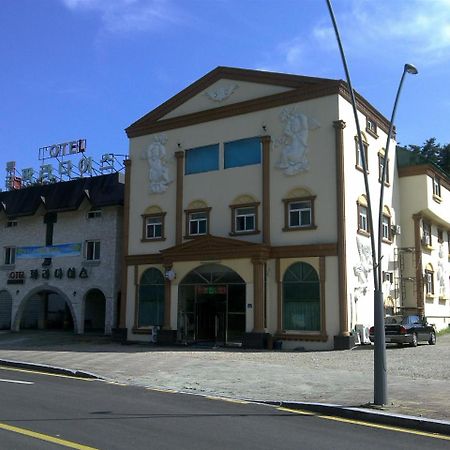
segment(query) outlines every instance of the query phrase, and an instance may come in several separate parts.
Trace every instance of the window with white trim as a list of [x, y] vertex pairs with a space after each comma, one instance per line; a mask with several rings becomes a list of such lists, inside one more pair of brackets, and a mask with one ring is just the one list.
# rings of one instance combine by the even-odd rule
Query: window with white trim
[[91, 261], [99, 261], [100, 259], [100, 240], [89, 240], [87, 241], [86, 242], [86, 260]]
[[144, 223], [143, 240], [160, 240], [164, 239], [164, 214], [153, 214], [149, 215], [144, 215], [143, 218]]
[[382, 219], [382, 238], [387, 241], [391, 241], [392, 240], [391, 233], [391, 217], [385, 214], [383, 214]]
[[102, 216], [102, 212], [101, 208], [92, 208], [87, 214], [87, 218], [90, 219], [101, 218]]
[[234, 233], [247, 233], [256, 231], [256, 206], [248, 206], [246, 207], [237, 207], [233, 209], [234, 217]]
[[5, 247], [4, 250], [4, 264], [7, 265], [13, 265], [15, 264], [16, 254], [16, 248], [14, 247]]
[[288, 216], [288, 221], [287, 228], [291, 229], [308, 228], [313, 226], [313, 199], [299, 199], [287, 202]]
[[209, 211], [205, 210], [201, 211], [192, 211], [187, 213], [187, 224], [188, 236], [195, 236], [206, 235], [208, 232], [208, 225]]
[[423, 223], [422, 232], [423, 230], [422, 238], [422, 242], [424, 245], [431, 246], [432, 244], [431, 225], [429, 222], [424, 221]]
[[439, 177], [435, 176], [433, 178], [433, 194], [438, 197], [441, 197], [441, 182]]
[[426, 270], [425, 271], [425, 286], [426, 294], [429, 295], [433, 295], [434, 293], [434, 273], [432, 270], [428, 269]]
[[365, 233], [369, 233], [368, 211], [368, 210], [367, 206], [363, 205], [358, 205], [358, 231], [361, 231]]

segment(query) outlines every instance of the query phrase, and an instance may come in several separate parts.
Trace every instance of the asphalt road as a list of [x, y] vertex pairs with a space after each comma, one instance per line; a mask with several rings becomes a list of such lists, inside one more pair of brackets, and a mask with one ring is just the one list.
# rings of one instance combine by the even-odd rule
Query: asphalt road
[[197, 450], [226, 449], [303, 449], [368, 450], [384, 448], [394, 449], [450, 449], [450, 438], [428, 435], [410, 430], [402, 431], [367, 424], [363, 425], [335, 417], [302, 414], [264, 405], [232, 402], [221, 399], [163, 392], [137, 387], [120, 385], [10, 369], [0, 369], [0, 450], [29, 449], [78, 448], [82, 450], [97, 449], [193, 449]]

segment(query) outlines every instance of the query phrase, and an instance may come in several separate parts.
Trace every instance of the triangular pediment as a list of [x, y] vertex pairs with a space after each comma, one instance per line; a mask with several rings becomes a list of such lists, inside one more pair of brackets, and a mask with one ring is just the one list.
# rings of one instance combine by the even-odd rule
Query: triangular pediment
[[218, 115], [231, 115], [245, 112], [249, 109], [268, 107], [263, 102], [270, 100], [276, 100], [281, 104], [294, 101], [299, 97], [305, 96], [309, 98], [324, 95], [333, 91], [337, 92], [340, 82], [336, 80], [254, 70], [225, 67], [217, 67], [170, 99], [129, 126], [126, 130], [128, 137], [134, 137], [180, 126], [201, 121], [213, 120]]
[[164, 260], [178, 261], [183, 260], [203, 260], [226, 259], [248, 257], [268, 256], [270, 248], [263, 244], [252, 243], [235, 239], [219, 237], [211, 235], [203, 236], [197, 237], [190, 241], [161, 251], [161, 254]]

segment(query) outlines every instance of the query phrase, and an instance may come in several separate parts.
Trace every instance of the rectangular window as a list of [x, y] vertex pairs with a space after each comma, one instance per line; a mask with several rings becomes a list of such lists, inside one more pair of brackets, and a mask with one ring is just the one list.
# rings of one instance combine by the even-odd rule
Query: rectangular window
[[16, 249], [15, 247], [5, 247], [4, 256], [5, 254], [4, 263], [6, 265], [15, 265]]
[[425, 282], [426, 294], [429, 295], [433, 295], [434, 293], [434, 287], [433, 272], [428, 270], [426, 270], [425, 273]]
[[425, 245], [430, 246], [432, 245], [431, 228], [431, 224], [427, 222], [423, 222], [423, 230], [422, 243]]
[[289, 228], [306, 227], [310, 227], [312, 224], [312, 208], [311, 201], [309, 200], [307, 201], [302, 201], [289, 203], [288, 210], [289, 208]]
[[212, 145], [194, 148], [186, 150], [185, 155], [185, 175], [212, 171], [219, 169], [219, 144]]
[[441, 183], [439, 178], [438, 177], [434, 177], [433, 180], [433, 194], [436, 196], [441, 197]]
[[96, 261], [100, 260], [100, 241], [98, 240], [94, 240], [90, 241], [86, 241], [86, 259], [89, 261]]
[[255, 137], [224, 143], [224, 169], [235, 167], [238, 167], [257, 164], [261, 164], [261, 145], [259, 137]]
[[[362, 158], [359, 144], [358, 139], [355, 139], [356, 147], [356, 167], [359, 169], [363, 169], [363, 162]], [[368, 144], [365, 142], [363, 142], [364, 153], [367, 171], [368, 171]]]
[[99, 208], [94, 209], [94, 208], [89, 211], [88, 210], [87, 217], [88, 219], [92, 219], [99, 218], [102, 216], [102, 210]]
[[[385, 162], [386, 164], [386, 159], [384, 155], [380, 154], [378, 155], [379, 167], [379, 182], [383, 181], [382, 180], [382, 176], [384, 168]], [[385, 180], [384, 180], [386, 184], [389, 184], [390, 180], [389, 171], [389, 163], [386, 168]]]
[[189, 236], [205, 235], [208, 231], [208, 214], [205, 210], [201, 212], [195, 212], [189, 213], [188, 220], [188, 224]]
[[163, 224], [162, 217], [160, 216], [155, 216], [151, 217], [146, 217], [145, 222], [145, 239], [155, 239], [162, 238], [162, 230]]
[[367, 207], [362, 205], [358, 205], [358, 230], [364, 232], [369, 233], [368, 216], [368, 211]]
[[444, 234], [442, 229], [438, 229], [437, 231], [438, 241], [439, 243], [443, 243], [444, 241]]
[[245, 207], [243, 208], [236, 208], [235, 213], [235, 233], [244, 232], [250, 232], [256, 230], [256, 207]]
[[393, 272], [383, 272], [383, 281], [388, 282], [391, 284], [395, 281], [394, 280]]
[[377, 123], [372, 119], [367, 118], [366, 121], [366, 131], [373, 135], [377, 136]]
[[384, 240], [391, 241], [391, 219], [389, 216], [383, 215], [382, 220], [382, 236]]

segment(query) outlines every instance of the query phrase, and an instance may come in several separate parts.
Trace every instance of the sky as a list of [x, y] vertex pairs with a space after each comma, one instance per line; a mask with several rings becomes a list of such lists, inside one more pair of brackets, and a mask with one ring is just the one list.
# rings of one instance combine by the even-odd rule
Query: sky
[[[6, 161], [15, 161], [18, 172], [29, 166], [39, 170], [39, 147], [86, 138], [86, 154], [98, 161], [103, 153], [128, 154], [128, 140], [123, 129], [216, 67], [229, 66], [335, 79], [346, 79], [330, 17], [325, 0], [0, 0], [0, 53], [2, 60], [0, 75], [0, 188], [5, 189]], [[435, 137], [439, 143], [450, 144], [450, 0], [331, 0], [346, 54], [353, 87], [386, 117], [390, 118], [397, 88], [405, 63], [414, 64], [420, 73], [405, 80], [396, 116], [397, 138], [402, 145], [423, 144], [428, 138]]]

